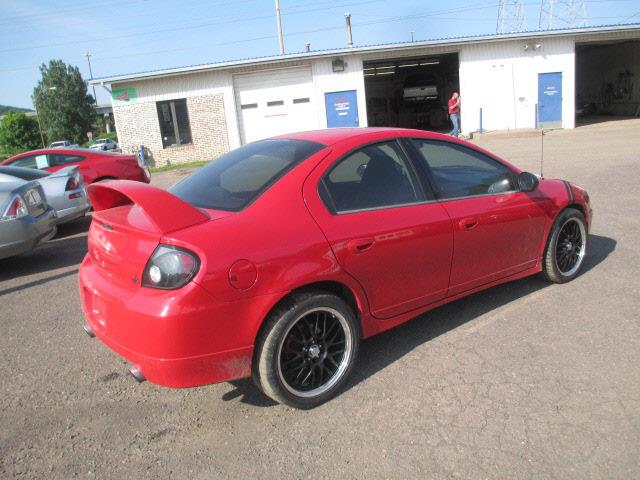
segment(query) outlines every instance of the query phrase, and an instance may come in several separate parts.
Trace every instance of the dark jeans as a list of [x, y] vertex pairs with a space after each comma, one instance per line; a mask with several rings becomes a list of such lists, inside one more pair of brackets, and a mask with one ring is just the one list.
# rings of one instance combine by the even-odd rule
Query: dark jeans
[[449, 134], [450, 135], [456, 137], [459, 135], [460, 116], [459, 112], [455, 114], [450, 114], [450, 118], [453, 125], [453, 128]]

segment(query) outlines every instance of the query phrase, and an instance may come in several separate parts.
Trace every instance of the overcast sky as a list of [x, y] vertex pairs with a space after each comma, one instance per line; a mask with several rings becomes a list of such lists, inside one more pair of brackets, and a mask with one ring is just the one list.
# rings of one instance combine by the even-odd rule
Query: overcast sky
[[[278, 50], [273, 0], [102, 0], [0, 0], [0, 104], [32, 108], [31, 93], [39, 78], [38, 65], [55, 57], [79, 66], [84, 77], [90, 78], [85, 53], [90, 51], [94, 77], [277, 54]], [[280, 0], [287, 53], [303, 51], [306, 42], [310, 42], [313, 50], [347, 46], [343, 13], [351, 11], [355, 45], [362, 45], [410, 40], [412, 30], [416, 40], [495, 33], [498, 8], [498, 0], [449, 0], [445, 2], [420, 0]], [[640, 0], [586, 0], [588, 25], [640, 22]], [[528, 30], [537, 29], [541, 0], [523, 0]], [[109, 102], [108, 95], [100, 89], [98, 96], [99, 103]]]

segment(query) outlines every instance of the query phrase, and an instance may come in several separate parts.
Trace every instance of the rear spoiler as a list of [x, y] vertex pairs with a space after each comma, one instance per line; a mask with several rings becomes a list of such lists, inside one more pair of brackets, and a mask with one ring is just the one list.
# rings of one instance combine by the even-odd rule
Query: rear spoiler
[[210, 220], [206, 214], [163, 189], [158, 188], [145, 183], [127, 180], [115, 180], [90, 184], [86, 189], [91, 203], [95, 211], [99, 211], [125, 205], [136, 204], [156, 227], [156, 232], [162, 234], [192, 226]]
[[63, 168], [52, 173], [47, 178], [58, 177], [72, 176], [79, 170], [79, 166], [75, 165], [77, 166], [71, 166]]

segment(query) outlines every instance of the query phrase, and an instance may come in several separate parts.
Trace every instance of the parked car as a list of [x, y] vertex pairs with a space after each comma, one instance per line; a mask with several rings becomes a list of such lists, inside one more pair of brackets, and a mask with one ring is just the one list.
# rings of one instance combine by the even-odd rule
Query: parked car
[[118, 144], [111, 139], [99, 139], [92, 143], [89, 148], [91, 149], [104, 151], [115, 150], [118, 148]]
[[76, 166], [67, 167], [53, 173], [29, 168], [6, 166], [0, 166], [0, 181], [17, 182], [21, 180], [25, 182], [36, 180], [42, 187], [48, 204], [55, 210], [58, 224], [66, 223], [84, 216], [91, 207], [88, 200], [82, 179]]
[[150, 181], [150, 172], [148, 167], [135, 155], [119, 154], [88, 149], [70, 149], [57, 148], [53, 149], [41, 149], [23, 153], [7, 159], [1, 165], [35, 168], [53, 172], [69, 166], [78, 166], [80, 173], [85, 184], [89, 184], [108, 179], [123, 179], [139, 181], [147, 183]]
[[416, 74], [407, 77], [404, 84], [403, 95], [404, 100], [423, 100], [438, 99], [438, 90], [436, 77], [431, 74]]
[[61, 140], [63, 141], [58, 141], [52, 142], [49, 146], [49, 148], [78, 148], [79, 146], [78, 144], [74, 144], [67, 140]]
[[253, 143], [229, 152], [166, 191], [139, 183], [116, 181], [90, 185], [87, 190], [95, 210], [88, 237], [88, 252], [79, 271], [79, 284], [87, 331], [132, 363], [131, 371], [136, 378], [171, 387], [188, 387], [252, 376], [260, 389], [273, 399], [298, 408], [312, 408], [335, 395], [354, 367], [360, 340], [396, 326], [432, 308], [501, 283], [540, 273], [550, 282], [568, 282], [577, 276], [587, 252], [587, 234], [592, 216], [588, 192], [564, 180], [540, 179], [469, 143], [431, 132], [397, 129], [336, 129], [287, 135]]
[[35, 181], [25, 182], [21, 180], [17, 181], [0, 177], [0, 259], [18, 255], [29, 251], [53, 237], [56, 232], [56, 214], [52, 207], [47, 204], [46, 198], [43, 190], [39, 183]]

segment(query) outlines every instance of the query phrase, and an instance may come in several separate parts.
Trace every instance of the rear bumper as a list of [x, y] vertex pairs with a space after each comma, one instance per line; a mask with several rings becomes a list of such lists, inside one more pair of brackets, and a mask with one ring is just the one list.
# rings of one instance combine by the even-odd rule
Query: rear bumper
[[27, 216], [19, 219], [6, 221], [0, 233], [0, 259], [9, 257], [25, 253], [33, 249], [52, 238], [57, 233], [56, 224], [57, 220], [56, 215], [53, 209], [49, 208], [47, 211], [38, 217]]
[[253, 322], [251, 312], [257, 310], [254, 301], [226, 303], [218, 303], [203, 289], [193, 282], [176, 291], [166, 291], [120, 285], [107, 279], [87, 255], [79, 271], [79, 283], [82, 305], [88, 326], [95, 336], [111, 349], [138, 367], [147, 380], [160, 385], [170, 387], [191, 387], [251, 376], [253, 342], [260, 322]]
[[85, 215], [88, 210], [90, 209], [90, 205], [86, 201], [75, 206], [63, 209], [57, 211], [58, 220], [57, 223], [60, 224], [66, 223], [81, 217]]

